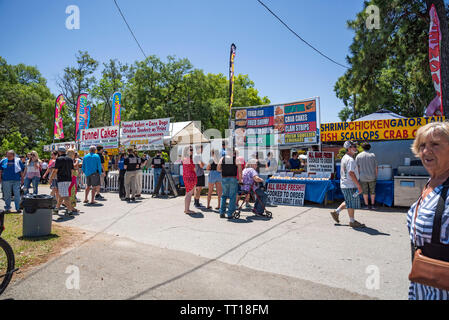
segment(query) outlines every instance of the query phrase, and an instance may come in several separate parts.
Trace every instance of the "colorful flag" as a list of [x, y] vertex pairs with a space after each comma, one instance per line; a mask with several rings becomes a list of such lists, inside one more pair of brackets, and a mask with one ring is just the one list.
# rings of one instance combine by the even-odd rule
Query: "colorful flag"
[[432, 4], [430, 11], [430, 19], [429, 42], [429, 60], [432, 78], [433, 84], [440, 101], [439, 109], [436, 109], [434, 115], [438, 116], [443, 115], [442, 91], [441, 78], [441, 68], [440, 49], [441, 39], [440, 24], [437, 12], [434, 4]]
[[87, 106], [87, 98], [88, 94], [84, 93], [78, 96], [77, 103], [76, 115], [75, 132], [75, 141], [79, 141], [80, 137], [81, 130], [85, 128], [87, 121], [88, 116], [86, 112]]
[[121, 93], [119, 92], [117, 92], [113, 94], [112, 100], [113, 104], [112, 109], [112, 126], [119, 125], [121, 120]]
[[90, 124], [90, 115], [91, 107], [90, 105], [86, 107], [87, 119], [85, 127], [85, 129], [88, 129]]
[[234, 62], [236, 51], [236, 45], [233, 43], [231, 46], [230, 57], [230, 61], [229, 80], [230, 81], [229, 88], [229, 105], [230, 113], [233, 104], [234, 96]]
[[65, 104], [64, 96], [61, 93], [56, 99], [55, 107], [54, 124], [54, 139], [63, 139], [64, 137], [63, 128], [63, 124], [62, 109]]

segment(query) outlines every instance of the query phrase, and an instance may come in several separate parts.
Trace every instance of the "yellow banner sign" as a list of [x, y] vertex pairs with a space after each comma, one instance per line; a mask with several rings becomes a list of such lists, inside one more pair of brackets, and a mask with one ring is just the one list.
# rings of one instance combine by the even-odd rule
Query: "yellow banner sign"
[[414, 139], [419, 128], [431, 122], [441, 122], [445, 120], [445, 117], [421, 117], [417, 118], [389, 119], [380, 120], [362, 121], [347, 122], [329, 123], [321, 124], [320, 130], [321, 142], [329, 142], [353, 140], [375, 141], [380, 140], [401, 140]]

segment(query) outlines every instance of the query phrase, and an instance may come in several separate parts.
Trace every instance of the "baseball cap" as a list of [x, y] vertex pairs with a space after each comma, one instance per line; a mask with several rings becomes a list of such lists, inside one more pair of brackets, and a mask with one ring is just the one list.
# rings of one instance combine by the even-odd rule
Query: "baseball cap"
[[61, 152], [66, 152], [66, 148], [64, 146], [60, 146], [59, 148], [58, 146], [58, 151]]
[[347, 149], [348, 149], [353, 146], [356, 146], [356, 143], [352, 141], [348, 140], [350, 141], [346, 141], [344, 144], [344, 148]]

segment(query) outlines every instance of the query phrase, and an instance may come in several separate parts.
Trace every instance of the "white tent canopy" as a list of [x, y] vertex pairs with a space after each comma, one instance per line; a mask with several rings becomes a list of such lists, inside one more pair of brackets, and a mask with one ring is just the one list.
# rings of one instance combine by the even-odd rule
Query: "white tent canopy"
[[174, 145], [179, 144], [187, 144], [206, 143], [210, 141], [202, 134], [201, 129], [199, 123], [192, 121], [187, 121], [185, 122], [180, 122], [170, 123], [170, 133], [168, 136], [164, 136], [164, 144], [168, 145], [170, 144]]
[[353, 121], [365, 121], [378, 120], [391, 119], [395, 119], [406, 118], [402, 116], [385, 109], [382, 109], [378, 111], [358, 119], [357, 119]]

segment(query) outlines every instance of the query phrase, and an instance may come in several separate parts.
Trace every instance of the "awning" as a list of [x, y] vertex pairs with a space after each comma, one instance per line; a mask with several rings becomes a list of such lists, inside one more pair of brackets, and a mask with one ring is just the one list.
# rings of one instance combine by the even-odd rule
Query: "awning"
[[189, 121], [185, 122], [171, 123], [170, 126], [170, 135], [164, 137], [164, 144], [170, 144], [174, 145], [178, 144], [182, 145], [189, 144], [205, 143], [209, 142], [195, 123], [194, 121]]

